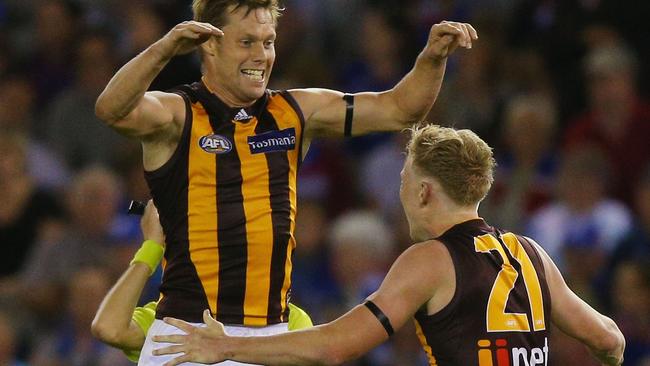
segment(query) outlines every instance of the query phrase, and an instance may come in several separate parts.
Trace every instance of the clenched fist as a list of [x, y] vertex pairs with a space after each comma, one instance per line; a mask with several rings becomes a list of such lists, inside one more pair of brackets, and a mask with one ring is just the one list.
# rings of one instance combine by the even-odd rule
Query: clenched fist
[[468, 49], [472, 47], [472, 41], [478, 39], [477, 31], [469, 24], [465, 23], [444, 21], [432, 26], [427, 43], [422, 53], [423, 56], [438, 62], [441, 61], [450, 55], [460, 46]]

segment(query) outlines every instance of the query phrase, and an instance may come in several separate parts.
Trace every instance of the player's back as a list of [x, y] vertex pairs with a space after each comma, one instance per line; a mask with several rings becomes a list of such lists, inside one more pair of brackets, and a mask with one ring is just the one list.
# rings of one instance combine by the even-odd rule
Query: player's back
[[450, 303], [438, 313], [428, 316], [425, 306], [415, 314], [418, 335], [432, 365], [444, 366], [449, 365], [505, 366], [526, 365], [548, 365], [551, 303], [542, 261], [535, 247], [524, 237], [492, 228], [481, 219], [475, 219], [456, 225], [436, 239], [444, 244], [451, 254], [456, 274], [456, 291]]

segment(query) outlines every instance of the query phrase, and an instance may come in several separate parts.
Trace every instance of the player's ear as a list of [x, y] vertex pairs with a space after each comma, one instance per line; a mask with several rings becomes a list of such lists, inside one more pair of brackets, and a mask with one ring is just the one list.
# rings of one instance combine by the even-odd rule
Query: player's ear
[[420, 206], [422, 207], [427, 205], [433, 198], [433, 189], [432, 185], [428, 182], [423, 180], [420, 184], [419, 201]]
[[211, 37], [200, 45], [201, 49], [201, 51], [204, 55], [205, 56], [213, 56], [217, 53], [216, 52], [218, 46], [221, 41], [221, 37], [213, 37], [215, 36]]

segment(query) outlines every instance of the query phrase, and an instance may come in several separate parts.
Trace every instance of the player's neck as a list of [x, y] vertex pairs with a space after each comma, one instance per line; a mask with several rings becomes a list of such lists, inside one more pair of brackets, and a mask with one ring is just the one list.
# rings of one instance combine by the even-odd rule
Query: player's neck
[[429, 233], [431, 238], [436, 238], [443, 234], [455, 225], [471, 220], [480, 218], [476, 209], [470, 208], [466, 209], [462, 209], [445, 211], [441, 210], [440, 212], [431, 214], [426, 227], [427, 232]]
[[210, 93], [214, 94], [216, 96], [223, 102], [228, 106], [232, 108], [248, 107], [254, 104], [257, 100], [247, 101], [240, 101], [224, 88], [220, 87], [220, 83], [214, 82], [212, 77], [211, 79], [207, 73], [202, 76], [201, 80]]

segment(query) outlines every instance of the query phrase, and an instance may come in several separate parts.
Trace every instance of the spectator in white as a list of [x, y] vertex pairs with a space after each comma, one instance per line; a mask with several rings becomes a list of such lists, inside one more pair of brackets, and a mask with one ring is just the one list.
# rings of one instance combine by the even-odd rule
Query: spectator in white
[[529, 234], [538, 239], [553, 258], [559, 262], [564, 271], [568, 283], [573, 286], [574, 290], [591, 301], [595, 301], [592, 287], [592, 282], [599, 271], [603, 268], [604, 262], [622, 236], [626, 234], [631, 226], [631, 215], [627, 208], [621, 203], [606, 196], [608, 168], [607, 159], [600, 149], [584, 146], [583, 148], [571, 150], [564, 158], [559, 171], [556, 200], [538, 211], [530, 220]]
[[395, 252], [393, 234], [380, 216], [371, 211], [351, 211], [337, 218], [332, 224], [330, 234], [333, 258], [333, 267], [334, 275], [340, 286], [345, 300], [344, 307], [348, 307], [359, 302], [378, 288], [395, 256]]
[[[332, 248], [332, 271], [339, 287], [342, 307], [335, 310], [339, 313], [357, 304], [378, 289], [396, 255], [394, 236], [387, 225], [377, 213], [369, 210], [356, 210], [344, 214], [335, 219], [330, 229], [330, 241]], [[389, 366], [395, 361], [395, 350], [392, 344], [384, 344], [364, 357], [361, 363], [378, 366]], [[336, 312], [327, 317], [332, 318], [336, 316]]]

